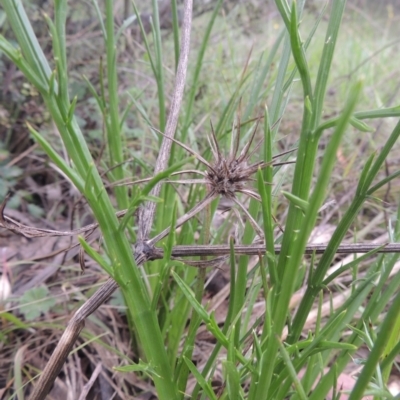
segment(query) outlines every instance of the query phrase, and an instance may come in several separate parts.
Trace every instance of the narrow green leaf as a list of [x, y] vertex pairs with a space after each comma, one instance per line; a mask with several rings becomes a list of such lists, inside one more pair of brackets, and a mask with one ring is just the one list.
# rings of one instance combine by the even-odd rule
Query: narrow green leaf
[[383, 179], [367, 191], [367, 196], [372, 196], [372, 194], [382, 187], [396, 178], [400, 176], [400, 171], [396, 171]]
[[68, 110], [67, 118], [66, 123], [67, 124], [69, 124], [72, 120], [74, 116], [75, 109], [77, 101], [77, 96], [75, 96], [72, 101]]
[[234, 362], [230, 361], [224, 361], [223, 365], [225, 372], [227, 384], [227, 388], [228, 396], [229, 400], [240, 400], [240, 378], [238, 370]]
[[372, 166], [371, 167], [369, 172], [366, 178], [363, 190], [367, 191], [372, 182], [375, 178], [388, 156], [389, 153], [392, 149], [395, 144], [398, 140], [400, 136], [400, 120], [398, 122], [381, 150]]
[[390, 374], [392, 365], [396, 358], [400, 353], [400, 341], [397, 342], [397, 343], [390, 352], [382, 361], [380, 367], [382, 371], [383, 374]]
[[137, 16], [135, 15], [131, 15], [131, 16], [124, 20], [115, 35], [115, 44], [117, 44], [119, 39], [122, 34], [133, 22], [137, 20]]
[[354, 117], [358, 119], [372, 119], [379, 118], [396, 117], [400, 117], [400, 106], [394, 106], [396, 107], [378, 109], [374, 110], [363, 111], [354, 113]]
[[150, 48], [147, 37], [147, 34], [143, 26], [139, 11], [138, 10], [136, 4], [134, 0], [130, 0], [133, 7], [133, 9], [137, 18], [145, 47], [147, 52], [148, 57], [154, 76], [156, 76], [157, 72], [155, 64], [151, 53]]
[[308, 112], [311, 116], [313, 112], [312, 109], [312, 104], [309, 96], [306, 96], [305, 99], [305, 103], [304, 101], [305, 106], [308, 111]]
[[56, 72], [55, 70], [51, 73], [49, 81], [49, 88], [48, 92], [49, 96], [53, 96], [55, 93], [55, 84]]
[[95, 99], [97, 103], [102, 114], [105, 115], [105, 107], [106, 107], [102, 98], [97, 94], [96, 90], [92, 84], [85, 75], [83, 75], [83, 79], [84, 79], [87, 85], [90, 92]]
[[314, 115], [313, 128], [319, 125], [323, 109], [324, 110], [326, 90], [328, 84], [329, 76], [333, 64], [332, 62], [336, 45], [337, 44], [342, 18], [345, 10], [346, 0], [336, 0], [332, 3], [328, 25], [325, 36], [324, 46], [319, 65], [317, 78], [315, 83], [314, 96]]
[[[198, 83], [199, 79], [202, 69], [204, 56], [206, 52], [209, 39], [215, 20], [217, 17], [221, 6], [224, 0], [218, 0], [215, 5], [213, 12], [206, 27], [202, 33], [202, 37], [203, 37], [196, 61], [194, 64], [195, 68], [192, 81], [189, 86], [190, 87], [190, 91], [186, 102], [185, 119], [183, 126], [183, 133], [186, 134], [191, 122], [192, 116], [192, 112], [195, 99], [198, 88]], [[182, 137], [183, 142], [186, 137]]]
[[291, 203], [297, 207], [302, 210], [303, 213], [306, 213], [309, 207], [309, 203], [306, 201], [296, 196], [289, 192], [283, 191], [282, 192], [282, 193]]
[[312, 90], [309, 70], [303, 46], [300, 37], [298, 26], [297, 4], [295, 0], [292, 4], [291, 12], [290, 31], [290, 38], [292, 49], [293, 56], [301, 79], [303, 88], [303, 93], [305, 101], [305, 107], [310, 115], [312, 114]]
[[94, 5], [98, 20], [100, 24], [101, 29], [105, 43], [107, 40], [107, 34], [106, 29], [104, 23], [103, 16], [98, 4], [98, 1], [96, 0], [92, 0], [93, 5]]
[[383, 322], [380, 327], [379, 333], [369, 356], [363, 368], [349, 397], [349, 400], [361, 400], [366, 389], [375, 371], [379, 361], [383, 354], [397, 322], [398, 318], [398, 311], [400, 308], [400, 291], [394, 299], [392, 304], [389, 309]]
[[[11, 1], [5, 1], [1, 3], [7, 15], [7, 19], [11, 26], [20, 46], [25, 59], [30, 68], [37, 77], [38, 75], [42, 87], [46, 87], [45, 81], [47, 82], [51, 74], [51, 69], [32, 27], [21, 0], [15, 0]], [[58, 87], [54, 89], [58, 92]]]
[[161, 376], [157, 374], [153, 367], [152, 368], [151, 363], [146, 363], [139, 359], [139, 363], [118, 367], [113, 367], [114, 370], [121, 372], [142, 372], [149, 376], [151, 378], [152, 378], [156, 377], [161, 378]]
[[80, 243], [84, 250], [88, 255], [91, 258], [102, 267], [104, 271], [106, 271], [112, 278], [113, 274], [113, 270], [111, 265], [96, 251], [88, 244], [84, 237], [78, 235], [78, 239]]
[[27, 126], [30, 132], [34, 138], [40, 145], [46, 153], [51, 159], [68, 177], [74, 184], [78, 190], [82, 192], [84, 187], [84, 183], [77, 173], [71, 168], [67, 164], [56, 152], [53, 148], [50, 143], [45, 140], [43, 136], [39, 133], [27, 122]]
[[184, 357], [184, 360], [186, 364], [196, 379], [198, 383], [202, 388], [210, 400], [217, 400], [217, 398], [211, 386], [210, 385], [199, 372], [196, 367], [192, 362], [192, 361]]
[[[274, 235], [274, 223], [272, 213], [272, 189], [270, 185], [264, 183], [267, 182], [272, 182], [273, 178], [273, 171], [272, 166], [266, 166], [263, 173], [259, 169], [257, 176], [258, 190], [261, 197], [261, 203], [263, 219], [265, 240], [267, 259], [267, 263], [272, 285], [275, 285], [278, 279], [278, 275], [276, 269], [276, 261], [274, 247], [275, 240]], [[272, 144], [273, 140], [270, 125], [269, 115], [267, 107], [265, 107], [264, 120], [264, 158], [265, 162], [270, 163], [272, 160]], [[265, 286], [263, 290], [267, 290]]]
[[386, 358], [395, 347], [400, 341], [400, 312], [395, 318], [394, 324], [394, 328], [392, 330], [382, 355], [382, 358]]
[[[208, 321], [206, 323], [207, 328], [214, 336], [225, 348], [229, 348], [229, 341], [219, 327], [217, 322], [215, 318], [214, 312], [212, 312], [210, 316]], [[242, 357], [239, 358], [242, 359]]]
[[122, 130], [127, 117], [128, 117], [129, 113], [131, 110], [133, 103], [132, 101], [128, 103], [123, 112], [120, 119], [120, 130]]
[[207, 323], [211, 322], [211, 320], [207, 312], [201, 304], [196, 300], [195, 295], [194, 293], [182, 278], [174, 271], [171, 272], [171, 273], [185, 296], [191, 305], [204, 322]]
[[359, 119], [353, 116], [350, 120], [350, 124], [354, 127], [362, 132], [374, 132], [375, 130], [375, 129]]
[[48, 92], [48, 87], [47, 80], [42, 79], [39, 74], [36, 73], [35, 70], [30, 67], [26, 59], [22, 57], [20, 49], [16, 49], [0, 34], [0, 50], [4, 52], [9, 59], [17, 66], [28, 80], [36, 87], [39, 92], [43, 95]]
[[338, 276], [348, 269], [351, 269], [358, 265], [359, 265], [360, 262], [364, 261], [369, 258], [373, 255], [377, 253], [380, 249], [384, 248], [386, 244], [383, 244], [383, 245], [376, 248], [367, 253], [364, 254], [358, 257], [354, 260], [347, 264], [339, 268], [327, 277], [325, 279], [322, 283], [321, 285], [326, 287], [327, 286]]
[[291, 378], [296, 389], [296, 393], [299, 398], [303, 400], [307, 400], [308, 398], [301, 383], [296, 370], [292, 363], [289, 355], [286, 350], [284, 345], [282, 343], [279, 338], [275, 338], [278, 342], [281, 354], [284, 361], [289, 374]]
[[363, 168], [359, 179], [356, 191], [356, 196], [360, 196], [361, 195], [365, 192], [366, 188], [365, 189], [367, 179], [374, 159], [375, 157], [375, 153], [372, 153], [368, 158], [368, 159]]
[[356, 346], [350, 343], [339, 342], [327, 341], [321, 341], [320, 344], [320, 351], [323, 351], [329, 349], [345, 350], [352, 351], [352, 352], [357, 350], [359, 346]]
[[54, 54], [57, 65], [58, 81], [59, 85], [58, 94], [59, 98], [61, 99], [65, 106], [70, 103], [69, 93], [68, 74], [67, 54], [66, 45], [66, 23], [68, 10], [67, 9], [67, 0], [59, 0], [55, 1], [54, 14], [54, 19], [56, 31], [58, 51]]
[[19, 318], [9, 312], [1, 312], [0, 314], [0, 318], [4, 320], [8, 321], [16, 327], [20, 329], [28, 330], [30, 327], [30, 325], [24, 322]]

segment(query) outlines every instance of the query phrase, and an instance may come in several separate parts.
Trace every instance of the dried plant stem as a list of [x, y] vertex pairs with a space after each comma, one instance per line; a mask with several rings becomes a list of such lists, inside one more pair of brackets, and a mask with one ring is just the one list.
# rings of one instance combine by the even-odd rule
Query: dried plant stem
[[262, 238], [264, 237], [264, 233], [255, 220], [251, 215], [247, 209], [243, 206], [241, 202], [234, 197], [232, 197], [231, 200], [244, 212], [248, 219], [251, 225], [256, 232], [258, 236]]
[[[214, 256], [218, 257], [230, 255], [230, 245], [178, 245], [172, 248], [171, 256], [176, 257], [191, 257]], [[377, 249], [377, 253], [400, 253], [400, 243], [367, 244], [363, 243], [341, 244], [334, 254], [356, 254], [367, 253]], [[242, 245], [234, 245], [235, 255], [247, 255], [251, 256], [258, 255], [265, 255], [265, 244], [259, 243], [260, 244]], [[323, 254], [328, 248], [328, 244], [320, 244], [316, 245], [307, 245], [304, 252], [305, 255], [316, 254]], [[147, 260], [162, 259], [164, 255], [164, 249], [157, 247], [149, 248], [146, 254]], [[274, 248], [274, 254], [280, 254], [281, 250], [281, 246], [277, 244]], [[189, 265], [197, 266], [195, 263]], [[203, 264], [198, 264], [203, 267]]]
[[[180, 245], [174, 247], [172, 250], [172, 256], [176, 257], [203, 256], [219, 256], [228, 255], [230, 252], [230, 245], [195, 245], [191, 246], [187, 245]], [[374, 244], [355, 243], [353, 244], [345, 244], [339, 246], [335, 253], [338, 254], [348, 254], [367, 253], [381, 247], [377, 252], [380, 253], [400, 253], [400, 243]], [[236, 255], [265, 255], [265, 244], [253, 244], [251, 245], [235, 245], [234, 247]], [[327, 249], [327, 244], [318, 245], [310, 245], [306, 246], [304, 254], [323, 254]], [[154, 248], [154, 258], [163, 258], [163, 250], [159, 248]], [[281, 252], [281, 246], [277, 245], [274, 250], [276, 255]]]
[[[186, 79], [187, 70], [190, 46], [190, 36], [192, 21], [192, 0], [185, 0], [182, 30], [182, 38], [181, 49], [177, 71], [173, 96], [169, 114], [165, 130], [165, 134], [156, 163], [154, 174], [155, 175], [167, 168], [172, 144], [171, 139], [174, 137], [178, 121], [180, 109], [181, 107]], [[139, 216], [139, 222], [138, 241], [144, 241], [148, 238], [154, 219], [156, 204], [153, 202], [148, 202], [140, 209]], [[160, 192], [161, 184], [157, 184], [152, 190], [151, 195], [157, 197]]]
[[74, 344], [85, 325], [85, 319], [91, 315], [97, 308], [107, 300], [119, 285], [114, 280], [110, 278], [94, 295], [79, 308], [69, 322], [62, 336], [44, 369], [39, 380], [35, 386], [32, 394], [30, 398], [32, 400], [41, 400], [45, 398], [59, 373]]

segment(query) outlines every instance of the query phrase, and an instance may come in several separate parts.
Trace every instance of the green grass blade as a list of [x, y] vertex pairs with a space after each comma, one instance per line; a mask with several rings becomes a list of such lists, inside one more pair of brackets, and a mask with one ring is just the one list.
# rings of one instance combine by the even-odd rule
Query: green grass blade
[[280, 350], [280, 352], [285, 363], [296, 390], [296, 396], [302, 400], [306, 400], [308, 398], [306, 394], [298, 376], [298, 374], [291, 361], [291, 359], [283, 344], [282, 344], [278, 338], [274, 339], [277, 340], [279, 344]]
[[172, 23], [172, 27], [174, 42], [175, 67], [175, 71], [176, 71], [178, 67], [180, 51], [179, 34], [179, 17], [178, 12], [177, 1], [175, 0], [171, 0], [171, 5]]
[[180, 140], [185, 141], [186, 137], [186, 133], [191, 123], [193, 106], [197, 90], [198, 90], [198, 83], [203, 63], [204, 56], [206, 51], [210, 35], [216, 18], [218, 14], [223, 1], [224, 0], [218, 0], [215, 6], [211, 17], [204, 31], [204, 35], [198, 55], [195, 64], [195, 72], [194, 70], [192, 81], [189, 87], [191, 88], [186, 102], [185, 115], [185, 119], [183, 125], [183, 136]]
[[309, 68], [307, 62], [303, 45], [299, 35], [298, 26], [297, 4], [293, 1], [292, 6], [290, 21], [290, 31], [289, 29], [292, 52], [302, 82], [304, 98], [308, 98], [312, 104], [313, 102], [313, 97], [310, 77]]
[[47, 80], [43, 80], [30, 66], [26, 59], [22, 57], [21, 51], [16, 49], [0, 34], [0, 49], [21, 71], [27, 78], [38, 90], [42, 95], [48, 92], [48, 86]]
[[398, 311], [400, 308], [400, 293], [398, 293], [394, 299], [380, 328], [379, 334], [376, 339], [371, 352], [363, 368], [349, 397], [349, 400], [356, 400], [361, 399], [375, 371], [381, 357], [389, 340], [398, 318]]
[[84, 183], [80, 176], [76, 173], [77, 172], [68, 166], [68, 165], [54, 149], [48, 141], [38, 132], [30, 125], [28, 124], [28, 128], [35, 140], [39, 143], [42, 148], [50, 158], [55, 164], [73, 183], [79, 191], [83, 191]]
[[152, 22], [152, 30], [155, 48], [155, 66], [156, 72], [155, 76], [157, 83], [157, 88], [159, 110], [159, 128], [163, 133], [165, 129], [166, 119], [166, 102], [165, 98], [164, 77], [163, 57], [162, 52], [162, 44], [160, 24], [159, 16], [158, 1], [156, 0], [152, 0], [153, 17]]
[[313, 127], [315, 128], [319, 123], [322, 113], [324, 105], [324, 100], [333, 58], [334, 53], [340, 29], [341, 22], [347, 0], [338, 0], [333, 2], [325, 38], [324, 47], [322, 54], [315, 86], [313, 107], [314, 109], [314, 120]]
[[97, 263], [111, 276], [113, 276], [113, 272], [112, 268], [101, 255], [90, 246], [83, 237], [79, 236], [78, 235], [78, 239], [82, 247], [89, 256], [91, 258]]
[[209, 399], [213, 400], [217, 400], [217, 398], [211, 386], [204, 378], [199, 372], [196, 367], [192, 362], [192, 361], [186, 358], [184, 358], [184, 360], [186, 364], [196, 379], [198, 383], [203, 389], [204, 391], [207, 395]]
[[[106, 42], [107, 62], [108, 101], [107, 130], [107, 138], [110, 157], [110, 163], [113, 168], [113, 174], [118, 181], [125, 179], [123, 164], [124, 158], [122, 148], [122, 134], [120, 128], [118, 89], [116, 63], [117, 55], [114, 31], [114, 0], [106, 0], [106, 6], [105, 10], [106, 16], [106, 28], [107, 38]], [[115, 188], [115, 192], [119, 208], [124, 210], [128, 205], [127, 188], [124, 186], [119, 186]]]
[[33, 72], [40, 78], [41, 86], [44, 86], [51, 74], [51, 69], [36, 37], [21, 0], [8, 0], [1, 3], [7, 15], [7, 18], [11, 26], [21, 48], [23, 54]]
[[56, 60], [58, 81], [59, 86], [58, 95], [64, 104], [69, 104], [68, 75], [67, 69], [68, 69], [66, 50], [66, 29], [67, 7], [67, 0], [56, 0], [54, 13], [55, 19], [55, 32], [53, 35], [53, 53], [55, 48], [54, 41], [56, 38], [57, 46], [57, 52], [53, 54]]

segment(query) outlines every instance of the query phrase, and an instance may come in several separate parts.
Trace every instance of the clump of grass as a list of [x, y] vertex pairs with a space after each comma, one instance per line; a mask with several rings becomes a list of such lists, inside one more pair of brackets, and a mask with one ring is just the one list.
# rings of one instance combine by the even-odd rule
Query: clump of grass
[[[153, 121], [141, 98], [130, 96], [131, 104], [121, 113], [116, 64], [118, 40], [124, 32], [114, 28], [113, 1], [106, 0], [104, 12], [95, 4], [103, 34], [106, 56], [98, 91], [91, 83], [87, 83], [103, 117], [107, 150], [107, 175], [117, 208], [108, 193], [75, 117], [78, 100], [69, 98], [69, 76], [65, 35], [66, 1], [55, 1], [54, 20], [46, 19], [51, 31], [55, 71], [50, 68], [20, 1], [5, 2], [5, 11], [21, 48], [17, 50], [4, 38], [0, 36], [0, 48], [12, 60], [41, 95], [61, 135], [68, 157], [64, 158], [33, 126], [29, 131], [56, 165], [85, 198], [97, 221], [95, 225], [79, 230], [80, 235], [99, 227], [104, 243], [102, 250], [95, 250], [83, 236], [79, 238], [83, 251], [110, 276], [109, 281], [84, 304], [73, 317], [33, 393], [33, 399], [44, 398], [89, 315], [119, 286], [125, 301], [137, 358], [136, 363], [119, 367], [118, 371], [138, 373], [151, 380], [160, 399], [176, 399], [191, 396], [255, 399], [324, 398], [330, 390], [336, 391], [337, 377], [351, 361], [353, 353], [365, 344], [372, 349], [350, 398], [359, 399], [366, 390], [373, 390], [376, 396], [386, 397], [389, 373], [398, 350], [395, 334], [399, 318], [396, 314], [400, 297], [396, 292], [399, 277], [386, 284], [398, 256], [378, 256], [361, 278], [357, 269], [361, 258], [342, 268], [341, 273], [351, 268], [353, 275], [352, 291], [341, 306], [322, 317], [322, 302], [330, 299], [325, 287], [337, 276], [336, 272], [326, 275], [342, 241], [367, 199], [400, 175], [397, 171], [383, 178], [376, 178], [400, 134], [400, 124], [396, 125], [377, 154], [365, 159], [352, 200], [320, 257], [305, 261], [304, 255], [310, 235], [318, 223], [318, 213], [326, 198], [339, 147], [350, 125], [362, 133], [371, 130], [364, 120], [400, 117], [397, 107], [355, 112], [363, 86], [360, 80], [353, 85], [339, 115], [323, 120], [323, 109], [345, 2], [335, 0], [330, 10], [322, 52], [315, 77], [311, 74], [308, 58], [312, 37], [319, 28], [321, 13], [303, 42], [299, 28], [304, 2], [289, 4], [277, 0], [276, 5], [284, 26], [268, 56], [261, 57], [255, 67], [246, 62], [229, 95], [224, 94], [216, 130], [212, 129], [208, 153], [203, 156], [186, 144], [197, 136], [192, 122], [194, 105], [211, 33], [222, 3], [218, 1], [209, 18], [195, 63], [186, 100], [181, 107], [188, 58], [191, 2], [186, 0], [181, 44], [174, 40], [174, 53], [177, 70], [175, 87], [170, 108], [166, 99], [166, 77], [157, 1], [153, 1], [152, 41], [143, 33], [147, 59], [155, 79], [159, 129], [163, 132], [153, 176], [142, 186], [128, 190], [126, 186], [112, 184], [124, 182], [135, 172], [125, 165], [123, 122], [133, 105], [150, 132]], [[211, 220], [217, 206], [213, 200], [222, 195], [233, 201], [246, 216], [242, 245], [252, 244], [256, 233], [266, 241], [257, 256], [237, 255], [238, 243], [229, 242], [230, 263], [229, 300], [224, 321], [217, 321], [216, 315], [203, 303], [205, 270], [190, 268], [172, 258], [177, 245], [195, 245], [197, 231], [202, 230], [201, 240], [210, 250], [202, 258], [213, 254]], [[284, 233], [276, 235], [272, 182], [281, 165], [274, 164], [274, 155], [281, 122], [285, 118], [291, 91], [299, 77], [302, 115], [296, 142], [297, 153], [291, 190], [283, 192], [288, 206], [287, 220], [280, 222]], [[240, 150], [240, 122], [236, 121], [231, 137], [230, 152], [225, 157], [219, 142], [224, 139], [242, 99], [247, 99], [241, 118], [245, 120], [263, 110], [263, 138], [251, 149], [259, 120]], [[160, 184], [167, 178], [173, 182], [174, 174], [189, 162], [184, 158], [183, 151], [190, 151], [207, 169], [201, 180], [190, 180], [185, 202], [179, 200], [172, 186]], [[207, 331], [213, 347], [206, 360], [195, 364], [193, 350], [200, 325]], [[302, 332], [314, 305], [318, 315], [314, 332]], [[22, 234], [26, 228], [2, 214], [1, 224]], [[304, 294], [296, 310], [291, 308], [291, 298], [303, 284]], [[324, 147], [321, 165], [316, 169], [317, 154], [323, 137]], [[253, 164], [249, 158], [262, 146], [263, 158]], [[162, 260], [154, 245], [164, 238]], [[388, 313], [379, 329], [380, 315], [392, 300]], [[173, 18], [174, 38], [179, 36], [178, 18]], [[219, 369], [221, 382], [217, 390], [212, 383]], [[400, 227], [396, 225], [391, 233], [393, 241], [399, 237]], [[179, 136], [182, 149], [173, 145], [175, 132]], [[59, 234], [38, 229], [35, 233], [43, 235]], [[253, 318], [256, 305], [263, 310], [257, 318]], [[202, 209], [206, 211], [204, 218], [194, 219]], [[249, 204], [243, 204], [240, 195], [250, 198]], [[135, 17], [130, 17], [121, 28], [126, 28]], [[210, 260], [204, 259], [197, 265], [204, 267]], [[76, 236], [77, 230], [60, 233]], [[276, 254], [275, 245], [280, 242], [280, 253]], [[249, 187], [255, 175], [256, 187]], [[145, 160], [137, 160], [144, 170]], [[327, 366], [331, 370], [320, 377]], [[180, 111], [185, 117], [179, 122]]]

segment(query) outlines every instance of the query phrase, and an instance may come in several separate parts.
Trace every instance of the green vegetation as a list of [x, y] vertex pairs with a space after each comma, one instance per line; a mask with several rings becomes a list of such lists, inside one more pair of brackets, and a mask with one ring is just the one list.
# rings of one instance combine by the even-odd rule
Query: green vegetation
[[[352, 13], [343, 0], [336, 0], [324, 10], [304, 10], [304, 0], [289, 6], [284, 0], [276, 0], [277, 18], [268, 18], [270, 6], [259, 6], [261, 33], [254, 28], [253, 48], [243, 33], [233, 28], [236, 18], [253, 18], [239, 5], [226, 15], [219, 0], [214, 9], [199, 16], [193, 23], [186, 87], [176, 130], [172, 116], [178, 66], [179, 55], [184, 52], [176, 2], [172, 0], [171, 33], [163, 33], [158, 1], [152, 1], [153, 20], [148, 32], [144, 23], [133, 25], [140, 13], [135, 4], [124, 22], [116, 23], [116, 9], [123, 3], [106, 0], [103, 8], [95, 0], [90, 7], [100, 36], [92, 40], [103, 51], [79, 77], [72, 66], [77, 63], [65, 30], [69, 11], [65, 0], [54, 1], [54, 16], [45, 16], [51, 39], [51, 52], [42, 45], [20, 0], [1, 1], [7, 18], [3, 28], [14, 40], [0, 35], [0, 50], [21, 71], [30, 88], [39, 94], [51, 124], [26, 121], [29, 132], [60, 181], [77, 193], [74, 201], [86, 203], [101, 233], [95, 241], [90, 235], [95, 227], [81, 228], [84, 223], [74, 224], [72, 235], [81, 246], [80, 265], [99, 265], [119, 285], [125, 305], [130, 338], [129, 357], [118, 344], [106, 343], [97, 330], [83, 329], [81, 351], [93, 341], [116, 356], [114, 374], [134, 374], [150, 384], [159, 399], [301, 399], [335, 398], [341, 388], [343, 371], [353, 364], [357, 350], [368, 349], [356, 384], [350, 386], [350, 400], [370, 394], [380, 399], [393, 398], [388, 389], [390, 372], [397, 355], [400, 297], [396, 254], [375, 254], [337, 261], [336, 256], [340, 243], [374, 239], [376, 226], [367, 223], [390, 204], [378, 223], [390, 233], [384, 242], [400, 240], [400, 207], [392, 204], [397, 195], [389, 186], [400, 174], [391, 162], [400, 132], [400, 108], [391, 104], [396, 95], [385, 85], [396, 66], [385, 34], [364, 38], [373, 48], [366, 51], [347, 25]], [[19, 315], [4, 307], [2, 341], [7, 342], [16, 330], [59, 329], [61, 324], [33, 321], [42, 313], [60, 313], [55, 301], [43, 301], [43, 309], [35, 310], [23, 304], [48, 295], [47, 287], [39, 287], [19, 298]], [[38, 365], [23, 365], [19, 349], [13, 357], [14, 368], [5, 380], [15, 379], [10, 399], [31, 393]], [[206, 290], [207, 273], [222, 267], [229, 269], [229, 282], [209, 300]], [[305, 256], [306, 246], [319, 229], [326, 230], [333, 225], [324, 254]], [[223, 188], [210, 179], [211, 172], [235, 174], [260, 161], [259, 168]], [[178, 245], [208, 245], [211, 250], [194, 261], [172, 257]], [[7, 164], [9, 155], [5, 146], [0, 168], [10, 172], [0, 178], [9, 189], [22, 174], [21, 170]], [[259, 256], [237, 255], [237, 245], [253, 243], [264, 235], [265, 249]], [[234, 207], [218, 226], [215, 221], [221, 216], [216, 198], [225, 193]], [[122, 385], [119, 396], [139, 396], [141, 385]], [[214, 258], [213, 245], [229, 244], [228, 255]], [[1, 224], [27, 235], [28, 230], [3, 219]], [[54, 231], [37, 230], [28, 237], [54, 235]], [[20, 191], [16, 206], [33, 198]], [[201, 335], [205, 335], [205, 356], [199, 357]], [[109, 331], [105, 323], [92, 316], [96, 327]], [[79, 296], [80, 304], [93, 295], [94, 289]], [[348, 277], [347, 286], [336, 284], [339, 275]], [[72, 286], [76, 268], [66, 268]], [[194, 209], [194, 217], [183, 223], [184, 215]], [[133, 29], [144, 39], [133, 43]], [[158, 133], [175, 134], [175, 142]], [[160, 163], [159, 153], [167, 156], [165, 165]], [[70, 302], [64, 314], [77, 308]], [[62, 140], [51, 134], [50, 124]], [[280, 253], [275, 255], [274, 246], [280, 244]], [[329, 200], [338, 202], [329, 208]]]

